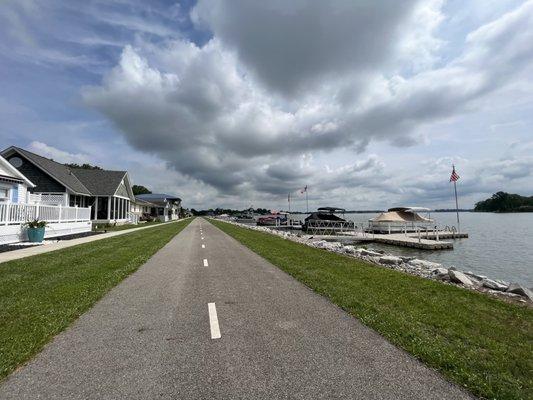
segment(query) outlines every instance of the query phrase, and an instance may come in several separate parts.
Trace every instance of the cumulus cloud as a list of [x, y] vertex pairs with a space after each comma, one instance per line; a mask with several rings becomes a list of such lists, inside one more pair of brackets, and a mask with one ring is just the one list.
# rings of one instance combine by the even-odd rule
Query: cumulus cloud
[[40, 155], [54, 160], [61, 163], [74, 163], [81, 164], [90, 162], [90, 158], [87, 154], [77, 153], [70, 153], [68, 152], [49, 145], [45, 143], [37, 141], [32, 141], [28, 147], [29, 150], [36, 153]]
[[[452, 60], [437, 63], [442, 42], [434, 34], [443, 19], [441, 1], [417, 2], [376, 1], [368, 2], [339, 1], [334, 4], [302, 0], [291, 2], [216, 1], [207, 3], [201, 0], [191, 13], [195, 23], [213, 33], [213, 39], [201, 46], [183, 38], [156, 44], [139, 42], [137, 47], [126, 46], [116, 67], [106, 75], [101, 85], [84, 88], [83, 95], [86, 104], [102, 113], [122, 132], [127, 142], [135, 149], [155, 155], [181, 174], [226, 195], [257, 193], [275, 196], [311, 181], [325, 190], [359, 185], [387, 192], [395, 191], [383, 163], [378, 157], [361, 155], [371, 142], [386, 141], [399, 148], [419, 144], [424, 125], [475, 109], [482, 98], [503, 88], [524, 70], [533, 66], [533, 5], [532, 1], [471, 32], [466, 38], [463, 50]], [[358, 161], [329, 170], [322, 165], [303, 165], [301, 161], [307, 154], [333, 152], [347, 148]], [[509, 173], [518, 176], [528, 170], [514, 166]], [[421, 63], [414, 65], [409, 59], [416, 54]]]

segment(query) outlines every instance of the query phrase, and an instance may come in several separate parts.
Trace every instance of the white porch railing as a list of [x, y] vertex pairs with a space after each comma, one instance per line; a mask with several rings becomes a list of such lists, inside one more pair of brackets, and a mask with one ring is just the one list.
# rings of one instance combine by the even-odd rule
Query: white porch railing
[[68, 196], [66, 193], [29, 193], [28, 196], [28, 203], [31, 204], [54, 205], [58, 205], [67, 206]]
[[131, 224], [133, 224], [137, 225], [139, 221], [139, 215], [135, 213], [131, 212], [128, 212], [127, 214], [127, 218]]
[[69, 222], [77, 222], [90, 221], [91, 215], [91, 207], [70, 207], [36, 204], [26, 204], [22, 203], [12, 204], [8, 203], [6, 204], [0, 204], [0, 225], [11, 225], [24, 223], [36, 219], [46, 221], [50, 223]]

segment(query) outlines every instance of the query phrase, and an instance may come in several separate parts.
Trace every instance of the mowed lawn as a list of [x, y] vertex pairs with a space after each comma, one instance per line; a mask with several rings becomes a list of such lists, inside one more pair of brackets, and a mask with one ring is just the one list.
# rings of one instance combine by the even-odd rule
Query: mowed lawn
[[368, 264], [350, 257], [312, 248], [271, 235], [239, 227], [219, 221], [209, 220], [215, 225], [266, 259], [330, 300], [388, 339], [428, 365], [438, 370], [451, 381], [465, 387], [475, 395], [491, 399], [533, 399], [533, 310], [524, 306], [513, 305], [481, 294]]
[[63, 330], [88, 309], [107, 292], [130, 274], [136, 270], [186, 226], [192, 220], [188, 220], [163, 225], [44, 254], [0, 264], [0, 379], [5, 377], [17, 367], [39, 352], [52, 337]]
[[153, 221], [149, 222], [139, 223], [138, 225], [130, 224], [115, 225], [105, 224], [96, 224], [96, 228], [93, 228], [93, 231], [102, 232], [110, 232], [126, 230], [143, 227], [160, 224], [162, 224], [162, 222], [158, 221]]

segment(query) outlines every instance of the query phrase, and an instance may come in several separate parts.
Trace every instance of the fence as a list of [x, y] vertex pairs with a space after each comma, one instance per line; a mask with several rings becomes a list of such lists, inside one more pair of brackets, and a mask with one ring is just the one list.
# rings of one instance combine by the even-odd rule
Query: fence
[[58, 205], [67, 206], [68, 196], [66, 193], [40, 193], [36, 194], [30, 193], [28, 195], [28, 201], [30, 204], [53, 205]]
[[51, 205], [31, 204], [26, 204], [22, 203], [12, 204], [0, 204], [0, 225], [10, 225], [21, 224], [35, 219], [46, 221], [50, 223], [71, 222], [79, 222], [90, 221], [91, 217], [91, 207], [67, 207], [60, 205], [55, 206]]
[[313, 220], [307, 222], [306, 226], [305, 226], [308, 234], [319, 235], [340, 235], [348, 233], [355, 233], [357, 227], [355, 222], [346, 221], [324, 220]]

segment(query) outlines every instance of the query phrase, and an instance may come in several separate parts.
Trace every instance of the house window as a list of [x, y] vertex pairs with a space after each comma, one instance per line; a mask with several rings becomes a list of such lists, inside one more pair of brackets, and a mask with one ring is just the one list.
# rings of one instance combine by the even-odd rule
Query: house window
[[9, 199], [10, 193], [10, 189], [6, 187], [0, 186], [0, 201], [8, 201]]
[[13, 167], [18, 168], [22, 166], [23, 162], [21, 158], [17, 157], [11, 157], [13, 158], [9, 159], [9, 162]]

